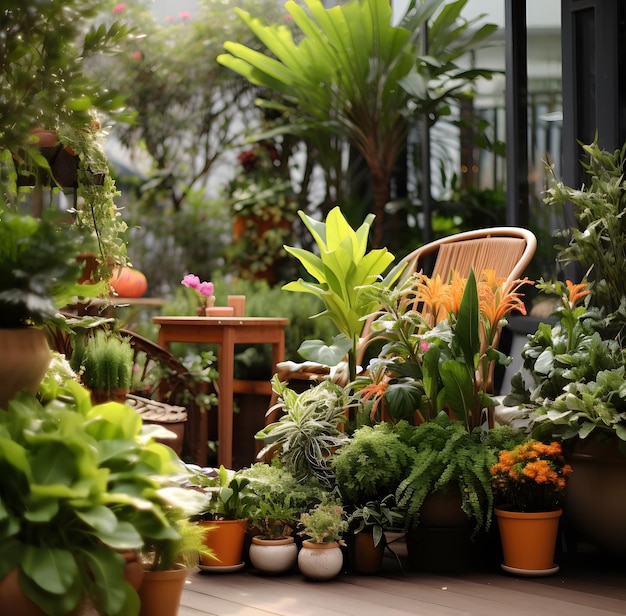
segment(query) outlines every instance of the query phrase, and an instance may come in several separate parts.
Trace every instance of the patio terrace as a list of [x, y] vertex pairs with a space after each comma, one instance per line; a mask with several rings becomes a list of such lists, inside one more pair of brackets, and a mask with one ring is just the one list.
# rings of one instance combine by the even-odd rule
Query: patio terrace
[[310, 582], [297, 572], [278, 577], [263, 577], [250, 567], [235, 573], [205, 573], [197, 570], [191, 573], [182, 599], [179, 616], [313, 616], [398, 616], [407, 614], [425, 616], [604, 616], [626, 613], [626, 563], [621, 559], [587, 551], [576, 554], [561, 554], [558, 560], [560, 572], [548, 577], [516, 577], [506, 574], [496, 567], [469, 573], [446, 575], [410, 571], [401, 545], [396, 550], [399, 560], [386, 552], [382, 573], [372, 576], [366, 576], [344, 573], [331, 582]]

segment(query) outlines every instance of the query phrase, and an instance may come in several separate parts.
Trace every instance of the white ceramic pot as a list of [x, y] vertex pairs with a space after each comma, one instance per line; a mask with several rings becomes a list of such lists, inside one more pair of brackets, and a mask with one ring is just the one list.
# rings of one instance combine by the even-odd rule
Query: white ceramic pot
[[293, 537], [289, 537], [280, 539], [267, 539], [255, 536], [251, 538], [251, 543], [249, 551], [249, 557], [252, 564], [259, 572], [272, 575], [285, 573], [293, 569], [297, 559], [298, 550]]
[[308, 541], [303, 541], [302, 548], [298, 554], [298, 566], [301, 573], [312, 580], [323, 581], [329, 580], [337, 576], [341, 571], [343, 564], [343, 554], [339, 545], [337, 542], [319, 544]]

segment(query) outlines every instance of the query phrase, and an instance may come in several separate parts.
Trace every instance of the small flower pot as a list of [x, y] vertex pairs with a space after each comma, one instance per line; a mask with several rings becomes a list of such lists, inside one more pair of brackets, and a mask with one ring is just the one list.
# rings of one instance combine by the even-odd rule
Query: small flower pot
[[291, 571], [295, 566], [298, 554], [298, 550], [293, 537], [288, 537], [280, 539], [269, 539], [256, 536], [252, 537], [249, 552], [250, 563], [261, 573], [271, 575], [282, 574]]
[[326, 581], [334, 578], [339, 574], [343, 566], [343, 554], [338, 542], [326, 543], [315, 543], [305, 540], [302, 544], [302, 548], [298, 554], [298, 567], [301, 573], [307, 578], [318, 581]]

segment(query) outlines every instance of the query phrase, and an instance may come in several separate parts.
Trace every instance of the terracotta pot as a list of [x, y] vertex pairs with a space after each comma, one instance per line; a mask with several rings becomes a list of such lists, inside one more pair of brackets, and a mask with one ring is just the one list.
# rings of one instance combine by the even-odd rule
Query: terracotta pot
[[373, 533], [365, 530], [353, 535], [351, 543], [351, 550], [353, 561], [353, 566], [356, 573], [363, 574], [372, 574], [376, 573], [381, 569], [383, 560], [385, 545], [385, 540], [384, 535], [379, 543], [375, 547], [374, 542]]
[[514, 511], [503, 508], [495, 508], [494, 512], [498, 521], [504, 558], [504, 568], [514, 573], [518, 571], [524, 574], [535, 572], [542, 575], [549, 571], [559, 571], [554, 562], [554, 556], [560, 518], [562, 514], [562, 509], [547, 512], [529, 513]]
[[137, 552], [133, 551], [124, 551], [120, 553], [124, 558], [126, 562], [124, 573], [124, 576], [126, 580], [137, 592], [140, 587], [144, 576], [144, 568]]
[[298, 567], [301, 573], [310, 579], [320, 581], [326, 581], [334, 578], [339, 574], [343, 566], [343, 554], [338, 542], [326, 543], [316, 543], [306, 540], [302, 542], [302, 547], [298, 555]]
[[35, 394], [50, 363], [51, 353], [45, 334], [43, 330], [31, 327], [10, 329], [0, 329], [0, 349], [2, 349], [2, 360], [0, 367], [0, 409], [6, 409], [9, 401], [20, 391], [24, 389], [28, 390]]
[[177, 616], [185, 583], [189, 570], [181, 566], [180, 568], [166, 571], [150, 571], [146, 570], [138, 593], [141, 604], [139, 616]]
[[112, 401], [116, 402], [125, 403], [127, 394], [131, 391], [127, 388], [123, 389], [113, 389], [109, 391], [103, 390], [91, 390], [91, 399], [93, 405], [100, 404]]
[[0, 580], [0, 616], [45, 616], [46, 613], [29, 599], [22, 590], [19, 583], [19, 573], [18, 569], [14, 569], [10, 573]]
[[212, 550], [217, 560], [204, 557], [201, 557], [201, 564], [206, 567], [232, 567], [242, 564], [243, 548], [247, 523], [246, 519], [240, 520], [229, 520], [203, 521], [199, 524], [215, 527], [205, 535], [205, 545]]
[[298, 550], [293, 537], [288, 537], [280, 539], [270, 539], [254, 536], [251, 540], [249, 551], [250, 562], [259, 572], [271, 575], [285, 573], [293, 569], [297, 559], [298, 554]]
[[607, 552], [622, 555], [626, 554], [626, 480], [626, 456], [619, 451], [619, 440], [615, 437], [604, 443], [592, 438], [579, 440], [575, 445], [572, 453], [567, 454], [567, 458], [572, 467], [573, 471], [568, 480], [565, 492], [564, 509], [568, 529], [574, 530], [575, 538], [582, 539]]

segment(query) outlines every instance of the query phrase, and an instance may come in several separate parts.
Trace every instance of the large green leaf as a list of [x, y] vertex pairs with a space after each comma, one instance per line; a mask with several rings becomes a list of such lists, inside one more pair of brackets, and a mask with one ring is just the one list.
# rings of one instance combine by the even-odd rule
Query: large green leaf
[[74, 554], [69, 549], [60, 549], [43, 546], [39, 548], [31, 545], [25, 545], [23, 555], [21, 559], [21, 566], [25, 575], [33, 580], [40, 588], [49, 593], [60, 595], [69, 590], [80, 575]]
[[477, 356], [480, 351], [480, 318], [478, 294], [476, 281], [474, 273], [472, 268], [467, 279], [458, 314], [457, 320], [454, 330], [466, 363], [471, 366], [474, 366]]
[[468, 369], [468, 366], [454, 360], [445, 360], [440, 366], [440, 373], [445, 393], [445, 398], [446, 404], [459, 420], [467, 425], [468, 414], [472, 412], [474, 406], [473, 369]]

